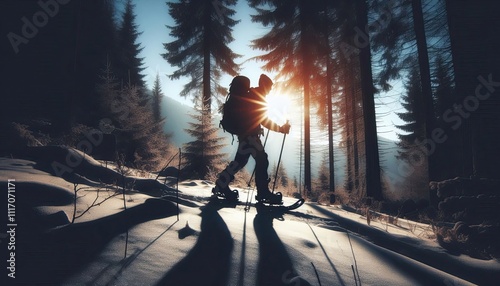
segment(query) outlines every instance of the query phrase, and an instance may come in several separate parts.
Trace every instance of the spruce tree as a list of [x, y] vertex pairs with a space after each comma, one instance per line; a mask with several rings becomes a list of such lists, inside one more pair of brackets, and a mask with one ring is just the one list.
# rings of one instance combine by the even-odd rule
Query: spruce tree
[[183, 158], [185, 159], [186, 163], [183, 173], [187, 176], [194, 179], [208, 179], [209, 174], [217, 174], [221, 172], [224, 167], [225, 155], [220, 152], [224, 146], [222, 137], [218, 137], [218, 129], [212, 121], [212, 117], [209, 109], [198, 102], [195, 106], [195, 114], [189, 115], [195, 120], [189, 123], [191, 128], [185, 130], [196, 140], [186, 143], [183, 152]]
[[155, 122], [150, 102], [145, 104], [137, 86], [129, 85], [121, 90], [121, 104], [127, 107], [129, 112], [126, 116], [122, 115], [120, 119], [121, 129], [117, 130], [122, 140], [122, 150], [125, 155], [126, 163], [131, 166], [148, 170], [149, 171], [155, 171], [162, 167], [163, 162], [168, 152], [168, 138], [163, 132], [163, 121]]
[[[429, 58], [443, 55], [447, 66], [451, 60], [449, 56], [450, 39], [448, 33], [445, 6], [445, 1], [433, 1], [407, 0], [398, 2], [394, 1], [387, 8], [387, 1], [375, 0], [375, 7], [386, 7], [384, 11], [391, 12], [387, 20], [373, 37], [375, 50], [382, 64], [377, 78], [380, 87], [384, 90], [388, 90], [392, 87], [388, 84], [390, 80], [398, 79], [412, 68], [413, 58], [417, 54], [422, 91], [421, 96], [425, 109], [420, 111], [425, 114], [425, 130], [427, 138], [432, 138], [432, 133], [437, 126], [435, 113], [434, 98], [431, 83], [431, 71], [436, 68], [431, 65]], [[440, 162], [436, 153], [428, 153], [428, 170], [430, 180], [437, 180], [443, 168], [439, 166]]]
[[182, 77], [189, 77], [190, 79], [181, 92], [181, 96], [191, 95], [195, 97], [201, 94], [201, 100], [210, 111], [212, 104], [212, 95], [225, 94], [226, 89], [218, 83], [223, 72], [233, 76], [237, 74], [238, 65], [233, 61], [240, 56], [233, 52], [228, 45], [234, 40], [232, 36], [232, 28], [239, 22], [231, 18], [236, 12], [228, 7], [236, 5], [237, 0], [218, 0], [214, 1], [198, 0], [182, 0], [178, 2], [167, 2], [169, 13], [175, 22], [175, 26], [169, 26], [170, 34], [175, 40], [164, 44], [166, 52], [162, 56], [172, 65], [179, 68], [168, 76], [172, 79], [178, 79]]
[[155, 122], [159, 122], [162, 120], [161, 115], [161, 107], [162, 97], [164, 96], [162, 92], [159, 74], [157, 74], [156, 77], [153, 87], [152, 94], [152, 103], [153, 115]]
[[406, 94], [402, 96], [402, 105], [406, 112], [396, 113], [405, 123], [395, 126], [405, 133], [398, 133], [399, 141], [397, 145], [399, 146], [398, 155], [399, 159], [403, 160], [407, 163], [406, 176], [403, 185], [404, 197], [409, 198], [422, 198], [422, 195], [428, 195], [428, 158], [422, 149], [426, 147], [421, 145], [425, 138], [425, 117], [423, 112], [424, 106], [422, 100], [422, 91], [418, 65], [415, 61], [414, 66], [411, 70], [405, 83]]
[[164, 129], [167, 119], [165, 116], [162, 116], [162, 100], [164, 95], [162, 91], [159, 75], [157, 74], [153, 87], [152, 94], [148, 103], [150, 105], [150, 109], [152, 113], [152, 118], [154, 126], [153, 132], [157, 134], [161, 134], [161, 136], [165, 138], [168, 143], [170, 142], [172, 134], [165, 133]]
[[111, 62], [108, 60], [105, 66], [101, 71], [99, 75], [100, 81], [96, 87], [96, 91], [99, 97], [99, 112], [102, 116], [101, 123], [106, 124], [105, 129], [111, 132], [115, 125], [118, 124], [118, 117], [120, 116], [119, 103], [119, 82], [114, 73], [112, 69]]
[[402, 105], [406, 112], [397, 113], [398, 117], [404, 121], [404, 124], [395, 126], [406, 133], [398, 133], [400, 141], [398, 144], [401, 149], [398, 153], [400, 158], [405, 160], [414, 166], [416, 164], [422, 164], [422, 160], [426, 160], [425, 154], [420, 151], [421, 149], [417, 142], [422, 142], [425, 137], [425, 119], [422, 115], [423, 104], [421, 99], [422, 89], [421, 91], [420, 77], [417, 64], [415, 68], [410, 72], [408, 81], [405, 84], [406, 94], [402, 96]]
[[152, 102], [144, 102], [144, 98], [139, 92], [136, 86], [130, 85], [120, 88], [116, 78], [111, 69], [111, 65], [108, 63], [101, 73], [101, 82], [97, 87], [101, 101], [100, 105], [101, 109], [101, 113], [104, 117], [100, 123], [100, 127], [110, 133], [115, 134], [117, 145], [117, 152], [124, 158], [126, 166], [134, 167], [151, 171], [156, 171], [161, 167], [168, 156], [170, 144], [168, 135], [164, 134], [163, 129], [164, 120], [157, 121], [154, 117]]
[[137, 87], [140, 93], [143, 93], [145, 88], [144, 75], [140, 73], [144, 70], [143, 63], [143, 58], [140, 58], [139, 55], [143, 48], [140, 47], [140, 43], [138, 43], [138, 36], [142, 33], [138, 32], [138, 27], [135, 20], [136, 16], [134, 13], [134, 5], [131, 0], [127, 0], [122, 18], [121, 24], [118, 31], [118, 41], [120, 50], [119, 54], [118, 65], [119, 78], [126, 84], [133, 85]]

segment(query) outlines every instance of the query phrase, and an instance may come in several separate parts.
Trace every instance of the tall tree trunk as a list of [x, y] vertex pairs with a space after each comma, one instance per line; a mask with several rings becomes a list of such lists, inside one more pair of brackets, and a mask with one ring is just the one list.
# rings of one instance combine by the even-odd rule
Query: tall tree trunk
[[[428, 52], [427, 45], [421, 0], [412, 0], [412, 7], [414, 23], [414, 29], [416, 37], [418, 56], [419, 68], [421, 80], [423, 110], [425, 118], [425, 130], [426, 138], [431, 139], [432, 137], [432, 131], [435, 127], [435, 123], [431, 82]], [[428, 164], [429, 180], [436, 180], [435, 163], [433, 159], [435, 155], [429, 152], [428, 157]]]
[[333, 129], [333, 115], [332, 92], [332, 86], [331, 81], [333, 77], [332, 74], [329, 56], [327, 62], [327, 80], [326, 78], [327, 84], [327, 98], [328, 102], [327, 106], [328, 110], [328, 126], [329, 148], [329, 192], [335, 192], [335, 181], [334, 158], [334, 152]]
[[328, 123], [328, 130], [329, 146], [328, 150], [329, 156], [329, 192], [335, 192], [335, 181], [334, 158], [334, 153], [333, 130], [333, 114], [332, 91], [332, 86], [333, 76], [332, 65], [330, 56], [331, 54], [330, 37], [329, 33], [330, 29], [328, 11], [328, 0], [324, 0], [324, 11], [325, 15], [324, 19], [325, 21], [324, 28], [323, 32], [325, 41], [326, 75], [326, 83]]
[[[379, 157], [377, 131], [374, 98], [374, 90], [372, 74], [370, 44], [368, 39], [370, 35], [366, 35], [367, 41], [360, 50], [359, 58], [360, 62], [360, 70], [361, 86], [363, 102], [363, 112], [365, 135], [366, 175], [366, 190], [367, 196], [372, 197], [376, 200], [382, 200]], [[357, 27], [368, 27], [368, 10], [366, 0], [357, 0], [356, 5], [356, 11]]]
[[[463, 157], [463, 171], [462, 176], [475, 176], [483, 178], [498, 178], [500, 167], [498, 163], [500, 156], [500, 136], [498, 132], [500, 128], [500, 113], [498, 112], [500, 104], [499, 87], [498, 82], [500, 78], [500, 58], [498, 54], [500, 47], [500, 37], [498, 31], [500, 24], [497, 1], [481, 1], [477, 2], [461, 1], [446, 1], [455, 76], [457, 106], [456, 113], [461, 109], [464, 115], [459, 128], [463, 139], [460, 152]], [[473, 109], [471, 102], [474, 97], [480, 101]], [[484, 98], [481, 94], [488, 95]]]
[[355, 72], [354, 67], [349, 67], [350, 84], [351, 96], [350, 107], [350, 111], [352, 123], [352, 148], [353, 162], [352, 160], [353, 166], [353, 188], [358, 191], [360, 186], [359, 165], [358, 132], [358, 117], [357, 113], [358, 113], [356, 108], [358, 100], [358, 88], [356, 78], [354, 72]]
[[346, 151], [347, 171], [346, 169], [347, 177], [347, 183], [346, 187], [349, 192], [352, 192], [353, 188], [353, 161], [354, 156], [351, 154], [352, 150], [351, 128], [349, 123], [351, 119], [352, 115], [349, 111], [350, 105], [348, 96], [348, 92], [344, 92], [345, 112], [345, 133]]
[[[455, 14], [453, 8], [455, 3], [451, 0], [446, 0], [446, 10], [449, 34], [454, 74], [454, 79], [455, 81], [458, 99], [462, 99], [460, 91], [465, 90], [463, 85], [464, 79], [463, 74], [459, 68], [461, 65], [459, 60], [460, 48], [462, 45], [466, 45], [466, 42], [461, 42], [457, 36], [459, 32], [457, 18], [453, 16]], [[470, 176], [473, 172], [471, 164], [465, 159], [471, 157], [470, 149], [464, 147], [470, 145], [466, 131], [470, 128], [466, 122], [463, 127], [458, 130], [460, 139], [455, 141], [456, 150], [461, 150], [454, 154], [459, 160], [460, 166], [455, 176]]]
[[306, 13], [306, 6], [310, 4], [305, 0], [301, 0], [299, 9], [301, 10], [300, 17], [301, 32], [300, 47], [302, 66], [302, 75], [304, 98], [304, 184], [307, 193], [311, 193], [311, 158], [310, 125], [310, 84], [309, 82], [311, 70], [310, 69], [311, 57], [309, 49], [309, 34], [310, 32], [307, 26]]
[[[311, 138], [310, 131], [310, 91], [309, 80], [308, 82], [309, 77], [303, 74], [304, 86], [304, 185], [307, 193], [311, 192], [311, 179], [312, 175], [311, 172], [311, 141], [310, 143]], [[305, 68], [303, 73], [307, 74], [306, 73], [307, 68]]]
[[210, 1], [207, 1], [207, 8], [205, 9], [204, 22], [203, 48], [203, 57], [204, 55], [203, 64], [203, 90], [202, 99], [203, 109], [207, 108], [210, 114], [211, 108], [211, 77], [210, 79], [211, 72], [211, 68], [210, 33], [209, 34], [211, 23], [211, 11], [212, 5]]

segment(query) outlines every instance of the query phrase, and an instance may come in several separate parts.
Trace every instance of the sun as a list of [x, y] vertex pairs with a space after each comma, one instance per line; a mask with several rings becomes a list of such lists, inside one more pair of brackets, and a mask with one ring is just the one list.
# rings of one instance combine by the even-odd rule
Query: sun
[[282, 94], [270, 93], [266, 98], [266, 111], [267, 117], [273, 121], [278, 124], [283, 124], [290, 118], [288, 113], [291, 103], [290, 97], [286, 94]]

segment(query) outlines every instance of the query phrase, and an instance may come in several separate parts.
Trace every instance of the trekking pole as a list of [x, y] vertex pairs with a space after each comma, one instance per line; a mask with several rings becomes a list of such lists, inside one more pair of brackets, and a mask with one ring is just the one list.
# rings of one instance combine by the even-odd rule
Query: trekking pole
[[[276, 184], [279, 168], [283, 150], [286, 137], [287, 134], [285, 132], [284, 135], [282, 143], [279, 157], [276, 170], [273, 186], [272, 191], [273, 195], [274, 193], [274, 192]], [[288, 125], [288, 120], [287, 123]]]
[[[255, 166], [252, 174], [247, 184], [247, 187], [250, 187], [251, 186], [251, 182], [256, 171], [256, 166]], [[263, 146], [265, 148], [269, 134], [269, 130], [270, 131], [268, 128], [267, 132]]]

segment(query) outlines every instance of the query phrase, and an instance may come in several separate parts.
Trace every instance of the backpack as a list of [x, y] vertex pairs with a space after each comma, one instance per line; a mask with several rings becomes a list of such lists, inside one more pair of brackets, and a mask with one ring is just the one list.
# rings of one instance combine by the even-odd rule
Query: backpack
[[248, 111], [248, 94], [250, 87], [250, 79], [244, 76], [237, 76], [233, 78], [230, 86], [229, 93], [222, 107], [222, 119], [220, 122], [220, 127], [222, 127], [224, 131], [228, 132], [233, 135], [243, 135], [249, 128]]

